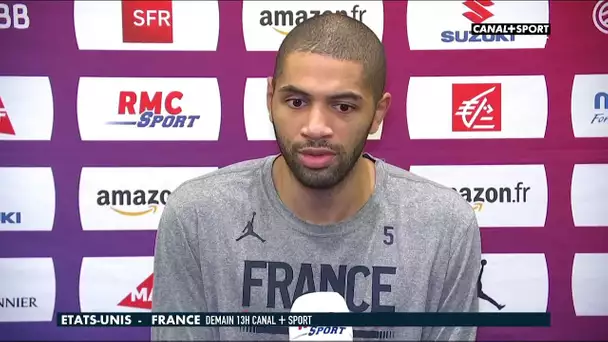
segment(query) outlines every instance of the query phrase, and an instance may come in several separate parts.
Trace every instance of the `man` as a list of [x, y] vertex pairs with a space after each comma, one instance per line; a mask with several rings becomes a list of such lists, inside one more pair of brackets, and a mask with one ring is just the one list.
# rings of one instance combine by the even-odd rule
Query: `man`
[[[412, 174], [363, 152], [368, 135], [376, 132], [390, 107], [391, 95], [385, 92], [386, 62], [382, 44], [373, 32], [360, 22], [341, 15], [327, 14], [310, 19], [295, 27], [285, 38], [279, 50], [273, 78], [269, 79], [267, 103], [281, 155], [242, 162], [185, 182], [172, 193], [164, 210], [158, 230], [154, 268], [153, 312], [286, 312], [301, 294], [318, 291], [335, 291], [343, 296], [351, 312], [469, 312], [478, 310], [476, 282], [480, 263], [480, 234], [472, 207], [453, 190]], [[286, 340], [287, 329], [254, 329], [195, 327], [157, 327], [152, 330], [153, 340]], [[371, 327], [354, 329], [354, 336], [368, 339], [389, 337], [399, 340], [474, 340], [477, 329], [469, 327]]]

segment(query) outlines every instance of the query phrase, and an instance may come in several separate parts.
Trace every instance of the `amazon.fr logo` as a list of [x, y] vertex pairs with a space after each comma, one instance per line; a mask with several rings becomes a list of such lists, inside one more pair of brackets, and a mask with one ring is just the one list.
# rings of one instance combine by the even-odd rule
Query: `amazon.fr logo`
[[485, 0], [467, 0], [462, 3], [471, 11], [464, 12], [463, 16], [470, 20], [473, 23], [479, 24], [494, 16], [494, 14], [487, 9], [495, 4], [493, 1]]
[[123, 189], [114, 189], [110, 190], [102, 189], [97, 192], [97, 197], [96, 202], [98, 206], [106, 207], [117, 214], [125, 216], [134, 216], [151, 215], [159, 212], [160, 207], [165, 205], [171, 191], [166, 189], [162, 190], [156, 189], [137, 189], [133, 190]]
[[[327, 8], [323, 8], [323, 1], [313, 2], [314, 6], [322, 6], [317, 8], [303, 9], [291, 9], [279, 8], [271, 10], [272, 9], [265, 9], [260, 12], [259, 23], [262, 27], [270, 27], [279, 34], [285, 36], [296, 26], [312, 17], [321, 15], [327, 13], [335, 13], [347, 16], [359, 21], [364, 21], [363, 16], [368, 11], [359, 4], [355, 4], [351, 7], [346, 7], [342, 9], [338, 9], [328, 10]], [[335, 4], [340, 4], [340, 2], [336, 2]]]
[[527, 203], [529, 198], [529, 192], [533, 189], [522, 181], [518, 181], [510, 186], [506, 185], [502, 186], [490, 186], [486, 187], [480, 186], [471, 186], [453, 187], [452, 189], [459, 193], [466, 201], [470, 203], [474, 211], [481, 212], [486, 204], [510, 204]]

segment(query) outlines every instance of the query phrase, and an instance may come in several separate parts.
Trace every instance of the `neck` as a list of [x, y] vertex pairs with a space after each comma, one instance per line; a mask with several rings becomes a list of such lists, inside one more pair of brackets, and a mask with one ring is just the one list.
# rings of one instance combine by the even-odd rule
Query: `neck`
[[313, 224], [323, 225], [337, 223], [350, 217], [360, 210], [369, 199], [373, 192], [375, 183], [375, 168], [373, 162], [366, 158], [361, 157], [350, 172], [341, 183], [330, 189], [319, 190], [305, 187], [297, 180], [287, 165], [282, 156], [276, 159], [272, 169], [272, 177], [279, 196], [284, 205], [298, 217], [303, 220]]

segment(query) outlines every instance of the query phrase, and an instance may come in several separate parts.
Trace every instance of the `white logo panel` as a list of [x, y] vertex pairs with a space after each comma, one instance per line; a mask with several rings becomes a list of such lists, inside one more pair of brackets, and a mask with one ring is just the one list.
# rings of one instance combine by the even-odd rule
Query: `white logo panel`
[[56, 205], [56, 198], [54, 178], [52, 169], [47, 167], [5, 167], [0, 169], [0, 232], [5, 231], [51, 231], [53, 227]]
[[218, 140], [221, 120], [221, 100], [217, 79], [213, 78], [104, 78], [82, 77], [79, 82], [77, 103], [78, 121], [82, 140], [161, 141], [185, 141]]
[[216, 170], [216, 167], [201, 167], [197, 168], [181, 167], [169, 167], [149, 168], [145, 167], [125, 168], [85, 168], [81, 171], [79, 195], [79, 207], [82, 226], [83, 230], [156, 230], [165, 205], [171, 193], [184, 182]]
[[153, 276], [153, 257], [85, 257], [82, 261], [80, 275], [79, 298], [82, 312], [149, 312], [151, 307]]
[[598, 74], [594, 75], [575, 75], [573, 83], [571, 102], [571, 106], [572, 124], [575, 137], [608, 137], [608, 74], [601, 75]]
[[571, 187], [571, 204], [574, 226], [604, 226], [608, 227], [608, 210], [606, 204], [608, 197], [608, 164], [574, 164]]
[[494, 1], [488, 6], [481, 1], [407, 1], [407, 32], [410, 50], [461, 50], [484, 49], [516, 49], [545, 48], [548, 36], [476, 35], [471, 34], [471, 24], [475, 22], [492, 23], [549, 23], [549, 1]]
[[606, 272], [608, 263], [608, 253], [599, 254], [585, 253], [576, 253], [574, 257], [572, 276], [572, 292], [574, 308], [577, 316], [608, 316], [608, 293], [606, 290], [608, 287], [608, 272]]
[[[276, 139], [272, 123], [270, 120], [266, 102], [267, 78], [248, 78], [246, 82], [244, 98], [244, 117], [247, 139], [251, 141], [274, 141]], [[377, 140], [381, 139], [382, 133], [382, 128], [383, 124], [381, 124], [377, 132], [368, 136], [368, 140]]]
[[[216, 0], [197, 1], [137, 1], [141, 8], [134, 6], [129, 6], [127, 0], [119, 1], [74, 0], [74, 22], [77, 45], [80, 50], [136, 50], [179, 51], [216, 51], [219, 37], [219, 6]], [[170, 36], [167, 41], [166, 34]]]
[[53, 95], [49, 77], [30, 76], [2, 76], [0, 79], [0, 140], [51, 140], [54, 117]]
[[491, 253], [482, 255], [482, 260], [486, 260], [481, 277], [481, 285], [479, 296], [480, 312], [547, 312], [549, 292], [548, 271], [545, 254], [497, 254]]
[[548, 201], [547, 179], [544, 165], [464, 165], [446, 166], [411, 166], [410, 172], [456, 190], [466, 200], [471, 204], [477, 216], [479, 227], [543, 227], [546, 220]]
[[52, 258], [0, 258], [0, 304], [0, 322], [49, 322], [53, 320], [53, 314], [55, 306], [56, 288], [55, 270]]
[[[548, 113], [547, 89], [544, 75], [530, 76], [430, 77], [410, 77], [407, 95], [406, 112], [410, 138], [415, 139], [494, 139], [517, 138], [543, 138], [545, 135]], [[453, 131], [452, 122], [453, 113], [452, 88], [453, 84], [491, 84], [496, 83], [501, 84], [501, 102], [495, 106], [500, 108], [502, 120], [502, 126], [500, 131]]]
[[298, 24], [308, 18], [330, 11], [335, 13], [341, 11], [350, 17], [363, 22], [382, 40], [384, 23], [383, 1], [270, 1], [244, 0], [242, 13], [243, 27], [243, 34], [247, 51], [277, 51], [286, 35]]

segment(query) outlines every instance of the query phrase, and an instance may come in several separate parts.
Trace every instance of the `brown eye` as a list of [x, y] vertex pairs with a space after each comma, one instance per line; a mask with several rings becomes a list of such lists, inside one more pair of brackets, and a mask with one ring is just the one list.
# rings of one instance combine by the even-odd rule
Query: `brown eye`
[[300, 99], [292, 99], [287, 101], [290, 103], [290, 106], [296, 108], [298, 108], [302, 106], [303, 105], [303, 101]]
[[348, 112], [352, 110], [353, 108], [352, 106], [345, 104], [339, 104], [338, 106], [338, 110], [341, 112]]

